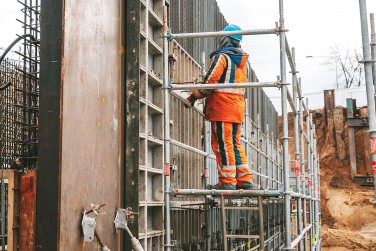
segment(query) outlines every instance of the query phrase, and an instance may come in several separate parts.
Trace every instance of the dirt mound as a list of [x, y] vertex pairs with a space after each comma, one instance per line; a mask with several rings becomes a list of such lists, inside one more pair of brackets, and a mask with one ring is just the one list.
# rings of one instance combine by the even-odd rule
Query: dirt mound
[[[374, 198], [373, 187], [367, 187], [361, 186], [352, 182], [350, 171], [349, 151], [348, 142], [348, 130], [346, 116], [344, 116], [344, 129], [342, 134], [345, 150], [345, 156], [341, 159], [338, 157], [336, 144], [334, 121], [332, 120], [325, 121], [324, 111], [321, 109], [312, 111], [313, 121], [316, 126], [317, 144], [317, 148], [320, 159], [321, 209], [322, 213], [322, 249], [326, 251], [367, 250], [376, 250], [376, 207], [369, 202]], [[365, 158], [365, 130], [361, 128], [355, 130], [355, 141], [357, 165], [357, 172], [366, 175]], [[289, 136], [293, 137], [293, 119], [292, 114], [289, 114]], [[289, 141], [290, 156], [293, 157], [293, 140]], [[339, 112], [346, 114], [345, 110], [340, 108]]]

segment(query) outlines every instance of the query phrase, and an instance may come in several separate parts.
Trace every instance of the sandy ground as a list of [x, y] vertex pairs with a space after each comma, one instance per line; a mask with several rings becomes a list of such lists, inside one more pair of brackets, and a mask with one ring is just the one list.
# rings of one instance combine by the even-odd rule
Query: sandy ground
[[[313, 112], [314, 123], [316, 124], [317, 142], [317, 148], [320, 158], [321, 209], [322, 211], [322, 250], [327, 251], [341, 251], [352, 250], [369, 251], [376, 250], [376, 206], [370, 203], [375, 197], [373, 187], [369, 187], [361, 186], [352, 182], [350, 174], [349, 152], [348, 141], [348, 130], [346, 120], [344, 122], [344, 130], [342, 134], [346, 151], [346, 155], [344, 159], [339, 159], [336, 146], [334, 124], [332, 120], [325, 124], [324, 110], [317, 110]], [[355, 131], [356, 143], [356, 155], [358, 172], [365, 171], [364, 150], [364, 129], [358, 129]], [[293, 137], [293, 123], [292, 114], [289, 114], [289, 136]], [[289, 140], [289, 149], [292, 157], [293, 149], [293, 140]]]
[[[350, 170], [347, 127], [346, 120], [343, 136], [346, 148], [346, 155], [343, 160], [339, 160], [335, 144], [333, 125], [329, 122], [326, 126], [323, 112], [319, 110], [314, 117], [317, 129], [318, 149], [320, 156], [321, 199], [322, 217], [322, 246], [324, 251], [368, 250], [376, 250], [376, 207], [371, 202], [374, 198], [374, 194], [373, 187], [366, 187], [355, 184], [351, 181]], [[358, 170], [364, 169], [364, 142], [363, 138], [364, 132], [363, 128], [355, 131], [356, 141], [356, 153]]]

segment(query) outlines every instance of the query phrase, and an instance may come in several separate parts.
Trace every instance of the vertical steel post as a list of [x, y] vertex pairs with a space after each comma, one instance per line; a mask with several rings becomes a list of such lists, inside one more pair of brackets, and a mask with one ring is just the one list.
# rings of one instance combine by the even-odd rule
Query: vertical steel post
[[364, 64], [366, 85], [367, 95], [367, 100], [369, 123], [370, 140], [371, 148], [371, 155], [373, 171], [374, 185], [375, 194], [373, 203], [376, 203], [376, 119], [375, 108], [374, 89], [372, 81], [372, 64], [370, 54], [370, 50], [368, 28], [366, 2], [365, 0], [359, 0], [360, 14], [362, 35], [363, 55], [363, 60]]
[[[301, 124], [300, 133], [300, 151], [301, 169], [302, 175], [301, 173], [302, 188], [302, 192], [305, 196], [306, 192], [306, 184], [307, 184], [305, 179], [306, 175], [305, 168], [306, 163], [304, 154], [305, 150], [305, 146], [304, 129], [303, 124], [304, 126], [303, 105], [303, 97], [299, 97], [299, 123]], [[302, 204], [303, 210], [303, 226], [301, 227], [305, 228], [307, 224], [305, 223], [307, 222], [306, 215], [306, 211], [307, 199], [303, 199], [303, 206]], [[306, 251], [307, 249], [307, 232], [304, 236], [304, 250]], [[299, 78], [298, 86], [300, 90], [301, 88], [301, 79]]]
[[[375, 89], [376, 87], [376, 35], [375, 30], [374, 13], [372, 13], [370, 14], [371, 32], [371, 53], [372, 65], [372, 69], [373, 85]], [[373, 173], [375, 194], [375, 198], [374, 203], [376, 203], [376, 171], [374, 166], [373, 159], [372, 161]], [[376, 106], [376, 102], [375, 100], [375, 104]]]
[[164, 33], [163, 58], [163, 64], [164, 94], [164, 149], [165, 176], [165, 185], [164, 189], [165, 197], [165, 251], [171, 251], [171, 226], [170, 203], [170, 196], [169, 192], [170, 188], [170, 115], [169, 110], [170, 106], [169, 85], [169, 80], [168, 57], [169, 52], [168, 49], [168, 40], [167, 36], [168, 31], [167, 22], [167, 7], [164, 7], [163, 31]]
[[[314, 158], [315, 164], [315, 217], [316, 233], [315, 237], [317, 250], [320, 250], [319, 243], [320, 245], [319, 237], [320, 239], [320, 234], [319, 215], [319, 192], [320, 194], [319, 185], [319, 159], [317, 153], [317, 147], [316, 149], [317, 141], [315, 133], [313, 136], [313, 148], [314, 154], [315, 160]], [[314, 123], [313, 125], [313, 130], [314, 134], [316, 130], [316, 126]]]
[[290, 169], [289, 164], [288, 136], [288, 124], [287, 101], [287, 86], [285, 85], [286, 81], [286, 59], [285, 55], [286, 51], [286, 41], [285, 34], [284, 17], [283, 0], [279, 0], [279, 11], [280, 17], [279, 21], [280, 37], [280, 72], [282, 85], [281, 90], [282, 114], [282, 134], [283, 156], [284, 183], [284, 197], [285, 209], [284, 213], [285, 223], [284, 221], [285, 229], [285, 250], [293, 250], [291, 247], [291, 207], [290, 203], [291, 199], [290, 183], [289, 178]]
[[[312, 182], [311, 177], [311, 164], [312, 166], [311, 157], [311, 138], [310, 121], [310, 117], [308, 105], [308, 99], [306, 99], [306, 104], [308, 112], [306, 119], [306, 131], [308, 140], [307, 143], [307, 167], [308, 171], [307, 178], [308, 188], [307, 186], [308, 191], [309, 192], [307, 192], [310, 197], [309, 202], [309, 223], [312, 224], [312, 191], [311, 186]], [[310, 250], [313, 250], [313, 241], [312, 243], [314, 228], [312, 227], [310, 231]]]
[[225, 204], [225, 198], [223, 194], [221, 197], [221, 211], [222, 223], [223, 241], [223, 250], [228, 250], [227, 245], [227, 234], [226, 221]]
[[376, 87], [376, 39], [375, 26], [374, 17], [374, 13], [371, 13], [370, 16], [371, 35], [371, 44], [370, 42], [371, 48], [371, 53], [372, 65], [372, 69], [373, 83], [375, 89]]
[[[320, 176], [320, 162], [318, 161], [318, 192], [319, 190], [317, 198], [318, 198], [317, 204], [318, 202], [318, 212], [319, 228], [320, 226], [318, 235], [319, 241], [319, 251], [321, 250], [321, 209], [320, 204], [321, 200], [320, 191], [321, 188], [320, 183], [321, 185]], [[320, 159], [318, 155], [318, 160]]]
[[[207, 203], [205, 213], [206, 235], [206, 251], [210, 251], [211, 247], [211, 230], [212, 226], [210, 216], [210, 208], [209, 203], [210, 198], [205, 198], [205, 202]], [[210, 122], [204, 120], [204, 128], [205, 132], [204, 136], [205, 144], [205, 152], [210, 155]], [[204, 181], [203, 183], [205, 189], [208, 184], [209, 178], [209, 157], [205, 155], [204, 160]], [[202, 64], [201, 62], [202, 69], [201, 74], [203, 78], [206, 74], [205, 57], [205, 51], [203, 51], [202, 54]]]
[[316, 170], [317, 166], [315, 151], [315, 138], [314, 134], [315, 130], [315, 126], [313, 123], [311, 136], [312, 138], [312, 144], [311, 142], [312, 148], [312, 169], [313, 179], [312, 177], [313, 185], [313, 199], [314, 208], [313, 215], [314, 231], [314, 246], [316, 250], [317, 248], [317, 234], [318, 230], [317, 223], [317, 214], [316, 216], [317, 208], [316, 200], [317, 192], [317, 174]]
[[[300, 185], [301, 187], [300, 177], [301, 173], [300, 162], [299, 135], [299, 116], [297, 104], [298, 100], [297, 98], [298, 94], [298, 84], [296, 80], [296, 73], [293, 69], [292, 74], [292, 84], [293, 98], [293, 102], [295, 107], [294, 120], [294, 140], [295, 162], [295, 173], [297, 194], [301, 192]], [[302, 200], [299, 196], [299, 198], [296, 198], [297, 202], [297, 222], [298, 234], [299, 236], [302, 232], [302, 228], [301, 201]], [[294, 65], [294, 70], [295, 68], [296, 70], [295, 63], [295, 49], [293, 46], [292, 51], [292, 61]], [[298, 245], [298, 250], [300, 251], [302, 249], [301, 242], [301, 240]]]
[[260, 244], [260, 250], [265, 250], [264, 247], [264, 232], [263, 215], [263, 201], [261, 196], [258, 196], [259, 214], [259, 226]]
[[312, 215], [311, 218], [312, 229], [313, 229], [312, 233], [312, 237], [311, 241], [313, 249], [315, 249], [316, 245], [315, 237], [317, 232], [315, 222], [315, 206], [316, 208], [315, 199], [315, 192], [314, 194], [315, 186], [315, 179], [314, 172], [315, 167], [314, 156], [313, 145], [314, 147], [314, 139], [313, 135], [314, 133], [312, 124], [312, 117], [310, 112], [309, 116], [310, 118], [310, 171], [311, 187], [310, 192], [311, 190], [311, 210], [310, 214]]
[[[5, 250], [5, 226], [6, 222], [5, 213], [5, 194], [4, 169], [4, 163], [0, 163], [1, 165], [1, 234], [2, 250]], [[2, 159], [4, 159], [3, 157]]]
[[[206, 230], [206, 251], [210, 251], [211, 247], [211, 231], [212, 225], [210, 215], [210, 208], [209, 201], [210, 203], [210, 198], [205, 198], [205, 202], [207, 203], [206, 208], [205, 214]], [[210, 154], [210, 141], [209, 143], [210, 137], [210, 122], [206, 121], [204, 121], [205, 131], [205, 149], [206, 153]], [[207, 186], [209, 178], [209, 157], [205, 155], [204, 162], [205, 169], [204, 172], [204, 189]]]

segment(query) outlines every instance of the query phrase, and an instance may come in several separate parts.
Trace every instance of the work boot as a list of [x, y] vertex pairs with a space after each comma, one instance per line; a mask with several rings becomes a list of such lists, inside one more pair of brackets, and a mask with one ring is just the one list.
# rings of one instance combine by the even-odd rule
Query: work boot
[[215, 189], [216, 190], [236, 190], [236, 186], [231, 184], [224, 183], [218, 184], [220, 183], [213, 185], [207, 185], [207, 189], [211, 190]]
[[248, 190], [253, 190], [255, 187], [253, 181], [249, 181], [251, 182], [241, 182], [241, 186], [237, 185], [236, 184], [236, 189], [239, 190], [239, 189]]

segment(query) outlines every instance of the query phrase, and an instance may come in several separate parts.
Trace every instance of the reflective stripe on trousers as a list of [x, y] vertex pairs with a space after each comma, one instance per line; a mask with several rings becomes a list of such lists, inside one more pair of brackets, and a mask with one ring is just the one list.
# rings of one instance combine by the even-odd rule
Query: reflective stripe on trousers
[[242, 146], [240, 142], [240, 130], [241, 124], [237, 123], [225, 122], [211, 122], [212, 132], [212, 139], [211, 144], [216, 157], [216, 161], [218, 166], [219, 182], [224, 183], [235, 185], [236, 184], [241, 185], [242, 182], [250, 182], [252, 179], [252, 175], [249, 170], [247, 157]]

